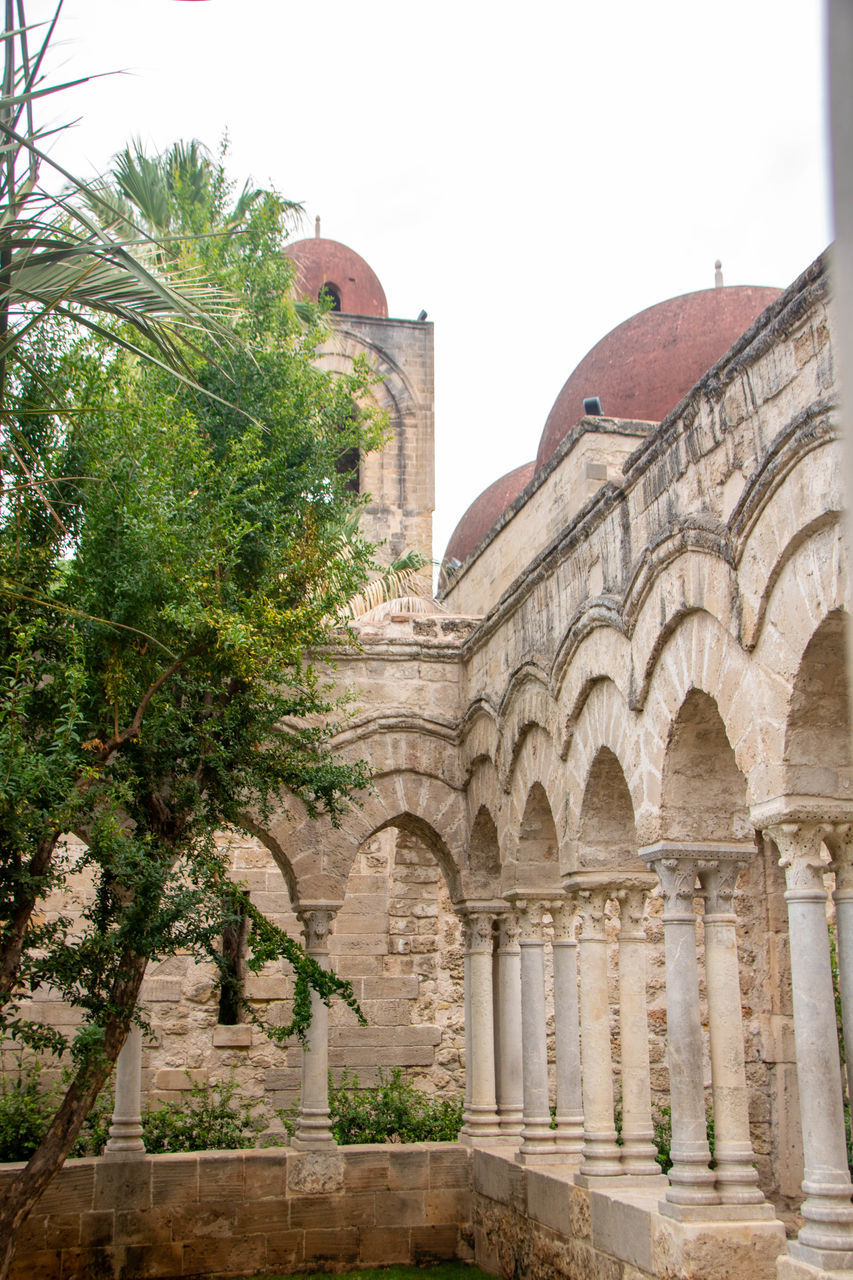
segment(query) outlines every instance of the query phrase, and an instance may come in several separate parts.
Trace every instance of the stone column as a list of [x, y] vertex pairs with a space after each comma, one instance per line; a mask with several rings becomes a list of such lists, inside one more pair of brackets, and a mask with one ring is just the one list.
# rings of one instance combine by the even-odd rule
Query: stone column
[[556, 1131], [550, 1128], [545, 999], [543, 918], [551, 904], [548, 900], [531, 899], [512, 895], [520, 926], [522, 1018], [523, 1124], [521, 1133], [522, 1141], [516, 1159], [521, 1163], [541, 1163], [563, 1159], [556, 1151]]
[[839, 987], [841, 996], [844, 1042], [847, 1050], [846, 1058], [847, 1091], [849, 1099], [853, 1099], [853, 1004], [853, 823], [834, 823], [824, 836], [824, 840], [833, 858], [832, 867], [835, 872], [836, 886], [832, 896], [836, 907], [836, 940]]
[[705, 897], [704, 932], [705, 963], [713, 1094], [715, 1179], [721, 1202], [726, 1205], [765, 1205], [764, 1197], [759, 1188], [750, 1133], [742, 1015], [742, 1005], [736, 935], [736, 917], [732, 909], [736, 880], [743, 861], [735, 856], [727, 855], [699, 861], [698, 874]]
[[[318, 994], [311, 990], [311, 1022], [303, 1048], [300, 1109], [295, 1134], [291, 1141], [291, 1147], [303, 1150], [328, 1150], [337, 1145], [330, 1128], [328, 1090], [329, 1010]], [[323, 903], [307, 903], [296, 911], [305, 933], [305, 950], [324, 968], [329, 968], [328, 938], [339, 904]]]
[[103, 1159], [122, 1160], [139, 1157], [145, 1154], [141, 1121], [141, 1073], [142, 1033], [138, 1026], [132, 1025], [117, 1059], [115, 1085], [115, 1104]]
[[662, 857], [658, 845], [644, 854], [660, 878], [665, 906], [663, 918], [665, 941], [667, 1040], [672, 1128], [671, 1167], [665, 1204], [668, 1209], [719, 1204], [714, 1173], [709, 1169], [710, 1153], [707, 1138], [703, 1077], [703, 1050], [700, 1014], [694, 902], [696, 894], [697, 860], [688, 856], [678, 856], [674, 848], [668, 847]]
[[554, 924], [553, 955], [556, 1077], [556, 1149], [570, 1159], [579, 1159], [583, 1144], [583, 1114], [578, 992], [578, 946], [575, 936], [577, 902], [571, 900], [554, 907], [551, 912]]
[[501, 1135], [514, 1141], [521, 1134], [523, 1118], [522, 1024], [519, 925], [514, 913], [506, 913], [498, 918], [498, 945], [496, 953], [496, 999], [497, 1019], [496, 1056], [498, 1113]]
[[614, 1117], [614, 1108], [605, 906], [611, 891], [609, 883], [594, 883], [600, 878], [591, 873], [577, 878], [578, 883], [591, 885], [579, 889], [578, 898], [581, 922], [580, 947], [580, 1018], [582, 1051], [583, 1137], [583, 1162], [579, 1171], [582, 1179], [619, 1175], [622, 1171]]
[[828, 868], [821, 855], [822, 841], [832, 833], [825, 825], [815, 821], [782, 821], [764, 829], [776, 845], [786, 877], [795, 1039], [805, 1168], [801, 1211], [804, 1221], [796, 1241], [788, 1244], [790, 1255], [829, 1271], [853, 1269], [853, 1211], [850, 1176], [847, 1165], [841, 1078], [827, 920], [824, 875]]
[[644, 924], [648, 893], [653, 886], [649, 884], [623, 884], [615, 893], [620, 913], [619, 956], [619, 981], [622, 1105], [622, 1128], [621, 1167], [623, 1174], [635, 1177], [662, 1177], [657, 1161], [652, 1118], [646, 980], [646, 953], [647, 943]]
[[469, 904], [461, 910], [465, 931], [465, 974], [468, 998], [466, 1002], [466, 1040], [468, 1055], [466, 1062], [466, 1097], [465, 1122], [460, 1137], [470, 1143], [479, 1143], [501, 1136], [496, 1106], [493, 982], [493, 938], [494, 910], [478, 904]]

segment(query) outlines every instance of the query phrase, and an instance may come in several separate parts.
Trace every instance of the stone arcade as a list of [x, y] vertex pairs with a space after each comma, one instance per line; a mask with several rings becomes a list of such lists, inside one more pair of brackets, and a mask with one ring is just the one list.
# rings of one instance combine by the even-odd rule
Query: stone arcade
[[[853, 818], [845, 657], [846, 572], [841, 530], [840, 431], [825, 268], [819, 260], [786, 291], [721, 287], [655, 305], [607, 335], [569, 378], [547, 422], [536, 461], [489, 486], [450, 539], [434, 612], [362, 619], [359, 648], [339, 653], [339, 684], [356, 690], [358, 711], [338, 740], [339, 751], [372, 761], [375, 791], [339, 832], [292, 809], [233, 851], [234, 867], [266, 910], [304, 933], [309, 949], [353, 981], [371, 1025], [362, 1030], [340, 1009], [314, 1020], [309, 1054], [261, 1045], [248, 1026], [219, 1026], [209, 974], [171, 960], [150, 975], [145, 994], [157, 1041], [143, 1050], [143, 1089], [159, 1096], [233, 1069], [244, 1089], [279, 1105], [302, 1091], [295, 1150], [230, 1158], [174, 1157], [193, 1187], [196, 1223], [216, 1219], [210, 1186], [231, 1175], [232, 1218], [203, 1248], [171, 1222], [143, 1264], [117, 1233], [121, 1209], [157, 1211], [167, 1167], [143, 1156], [122, 1166], [126, 1200], [110, 1199], [96, 1161], [63, 1172], [69, 1192], [53, 1214], [78, 1215], [78, 1253], [86, 1246], [83, 1218], [114, 1213], [102, 1245], [139, 1275], [189, 1274], [200, 1256], [211, 1274], [238, 1273], [241, 1239], [259, 1267], [333, 1260], [339, 1265], [462, 1252], [502, 1276], [787, 1280], [853, 1270], [853, 1225], [829, 926], [835, 929], [843, 1018], [853, 1027]], [[429, 550], [432, 500], [432, 331], [429, 323], [390, 320], [379, 280], [351, 249], [317, 237], [291, 247], [307, 293], [327, 286], [340, 313], [324, 360], [334, 369], [364, 350], [377, 362], [394, 436], [380, 458], [362, 461], [367, 528], [396, 554], [405, 545]], [[400, 1063], [428, 1088], [465, 1087], [465, 1124], [459, 1148], [338, 1151], [329, 1133], [326, 1064], [372, 1081], [379, 1066]], [[250, 995], [274, 1017], [286, 979], [275, 972], [250, 981]], [[655, 1160], [655, 1120], [671, 1112], [673, 1166], [665, 1178]], [[50, 1249], [50, 1203], [33, 1229], [32, 1254]], [[599, 395], [604, 416], [584, 416], [583, 396]], [[45, 1001], [42, 1016], [61, 1020], [63, 1010]]]

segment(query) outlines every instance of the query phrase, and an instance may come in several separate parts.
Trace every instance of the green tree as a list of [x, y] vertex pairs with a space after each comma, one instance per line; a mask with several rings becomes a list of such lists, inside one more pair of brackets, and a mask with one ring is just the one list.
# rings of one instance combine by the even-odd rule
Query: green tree
[[[254, 193], [235, 232], [231, 190], [221, 161], [210, 162], [203, 188], [180, 182], [170, 188], [168, 255], [180, 270], [198, 270], [238, 301], [227, 359], [217, 338], [200, 337], [179, 383], [156, 365], [70, 331], [62, 317], [45, 316], [19, 341], [20, 358], [8, 380], [6, 437], [20, 446], [3, 454], [0, 528], [0, 753], [0, 1028], [34, 1049], [64, 1050], [62, 1037], [22, 1015], [21, 999], [45, 982], [81, 1011], [81, 1025], [69, 1042], [74, 1075], [43, 1141], [0, 1205], [1, 1277], [7, 1273], [16, 1231], [70, 1149], [125, 1039], [148, 960], [180, 949], [218, 963], [222, 930], [248, 913], [252, 969], [284, 956], [296, 971], [293, 1022], [275, 1035], [300, 1034], [309, 1016], [309, 987], [352, 1000], [350, 990], [262, 917], [229, 877], [216, 832], [259, 825], [284, 792], [338, 821], [348, 800], [368, 783], [366, 768], [337, 762], [329, 752], [334, 706], [325, 669], [315, 658], [365, 579], [372, 557], [352, 518], [359, 504], [336, 467], [342, 454], [379, 444], [383, 424], [368, 411], [352, 414], [371, 383], [366, 366], [336, 378], [316, 370], [311, 359], [324, 331], [316, 313], [307, 325], [289, 300], [290, 265], [280, 252], [289, 206], [272, 192]], [[40, 918], [38, 901], [62, 884], [67, 869], [60, 836], [69, 829], [83, 835], [96, 897], [81, 921]]]

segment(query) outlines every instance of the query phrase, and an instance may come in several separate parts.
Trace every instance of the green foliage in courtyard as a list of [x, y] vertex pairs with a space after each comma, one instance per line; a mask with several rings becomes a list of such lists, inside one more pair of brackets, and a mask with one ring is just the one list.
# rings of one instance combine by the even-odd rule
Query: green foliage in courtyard
[[[406, 1081], [401, 1067], [393, 1067], [387, 1076], [380, 1068], [378, 1084], [361, 1088], [357, 1074], [344, 1071], [338, 1084], [329, 1074], [329, 1108], [333, 1136], [340, 1145], [394, 1142], [453, 1141], [457, 1139], [463, 1123], [463, 1099], [458, 1097], [436, 1098]], [[289, 1133], [294, 1133], [298, 1114], [298, 1103], [278, 1113]]]
[[[372, 566], [372, 548], [357, 535], [358, 495], [351, 493], [341, 459], [379, 444], [384, 426], [370, 399], [371, 372], [362, 364], [334, 377], [315, 368], [315, 352], [328, 333], [316, 308], [297, 308], [291, 298], [292, 268], [283, 251], [292, 207], [272, 191], [246, 192], [236, 202], [223, 164], [196, 146], [153, 158], [144, 176], [166, 174], [169, 240], [151, 244], [144, 207], [103, 186], [91, 198], [159, 269], [208, 284], [232, 301], [227, 337], [197, 327], [183, 353], [183, 379], [136, 355], [145, 336], [130, 341], [120, 319], [75, 326], [69, 306], [34, 312], [0, 360], [0, 1034], [35, 1052], [68, 1053], [73, 1072], [48, 1131], [0, 1213], [0, 1232], [44, 1186], [72, 1147], [124, 1041], [148, 961], [181, 952], [223, 968], [223, 931], [248, 916], [249, 971], [285, 958], [294, 971], [293, 1020], [268, 1032], [280, 1040], [305, 1033], [312, 990], [356, 1004], [350, 987], [322, 968], [258, 911], [228, 875], [228, 858], [215, 833], [256, 828], [286, 796], [335, 822], [370, 781], [364, 763], [338, 761], [329, 750], [339, 708], [322, 652]], [[80, 1013], [79, 1027], [69, 1034], [27, 1016], [27, 994], [45, 986]], [[64, 893], [79, 872], [95, 889], [73, 905]], [[69, 830], [84, 838], [83, 853], [71, 854], [61, 838]]]

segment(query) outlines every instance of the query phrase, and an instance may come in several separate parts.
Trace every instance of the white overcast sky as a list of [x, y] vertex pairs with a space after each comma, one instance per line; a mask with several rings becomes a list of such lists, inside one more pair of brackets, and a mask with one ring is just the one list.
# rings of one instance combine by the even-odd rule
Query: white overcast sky
[[[495, 478], [534, 457], [546, 416], [568, 374], [591, 346], [622, 319], [664, 298], [713, 285], [714, 259], [722, 258], [726, 284], [787, 285], [825, 247], [831, 235], [825, 172], [821, 0], [526, 0], [302, 0], [64, 0], [53, 64], [63, 76], [108, 72], [48, 108], [80, 121], [55, 144], [56, 158], [81, 175], [100, 171], [133, 135], [159, 150], [178, 138], [197, 137], [213, 147], [227, 128], [234, 178], [268, 184], [306, 205], [305, 235], [312, 235], [314, 214], [321, 214], [323, 235], [345, 242], [366, 258], [383, 282], [392, 316], [415, 318], [423, 307], [436, 324], [436, 557], [466, 506]], [[27, 0], [28, 21], [53, 14], [52, 0]]]

